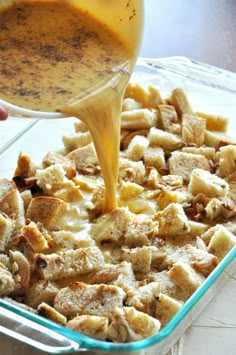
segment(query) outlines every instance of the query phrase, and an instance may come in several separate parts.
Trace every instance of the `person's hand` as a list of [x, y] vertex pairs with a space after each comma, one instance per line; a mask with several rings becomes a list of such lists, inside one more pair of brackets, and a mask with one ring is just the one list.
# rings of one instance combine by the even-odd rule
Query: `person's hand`
[[8, 116], [8, 112], [7, 111], [4, 107], [0, 106], [0, 120], [6, 120]]

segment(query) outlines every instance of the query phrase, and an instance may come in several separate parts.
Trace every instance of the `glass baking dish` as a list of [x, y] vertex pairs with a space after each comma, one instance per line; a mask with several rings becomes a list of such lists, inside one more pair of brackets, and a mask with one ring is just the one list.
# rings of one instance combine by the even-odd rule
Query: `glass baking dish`
[[[151, 355], [166, 354], [212, 299], [230, 276], [236, 272], [236, 245], [221, 262], [199, 288], [165, 327], [156, 335], [150, 338], [132, 343], [120, 344], [99, 341], [83, 335], [27, 311], [4, 299], [0, 299], [0, 331], [4, 336], [0, 346], [1, 352], [4, 347], [4, 338], [9, 345], [15, 344], [15, 340], [46, 352], [55, 354], [78, 353], [82, 352], [93, 355], [98, 354], [126, 354]], [[236, 128], [236, 74], [182, 57], [170, 57], [172, 58], [154, 59], [140, 58], [137, 64], [131, 80], [136, 81], [144, 85], [151, 83], [157, 86], [165, 97], [174, 87], [182, 87], [188, 95], [191, 104], [195, 111], [199, 111], [222, 115], [229, 118], [229, 132], [234, 132]], [[8, 131], [7, 138], [0, 137], [0, 177], [12, 178], [19, 152], [30, 155], [35, 162], [40, 162], [45, 153], [52, 149], [60, 148], [62, 135], [73, 132], [73, 126], [74, 118], [44, 120], [22, 119], [10, 117], [8, 121], [1, 123], [2, 131]], [[15, 127], [10, 132], [8, 127]], [[20, 355], [20, 351], [15, 351]]]

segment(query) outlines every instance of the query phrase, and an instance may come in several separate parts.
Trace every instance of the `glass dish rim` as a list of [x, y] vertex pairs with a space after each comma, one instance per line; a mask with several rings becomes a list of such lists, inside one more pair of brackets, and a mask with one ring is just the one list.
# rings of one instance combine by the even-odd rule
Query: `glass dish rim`
[[[145, 339], [129, 343], [111, 343], [95, 339], [77, 332], [28, 311], [0, 298], [0, 306], [18, 314], [34, 322], [58, 333], [79, 344], [77, 351], [94, 350], [109, 352], [107, 351], [131, 352], [143, 350], [160, 342], [167, 338], [195, 305], [236, 257], [236, 245], [225, 257], [203, 283], [185, 303], [183, 306], [165, 327], [157, 334]], [[236, 82], [236, 74], [231, 72], [202, 63], [196, 61], [185, 57], [169, 57], [160, 59], [150, 58], [140, 58], [137, 62], [137, 66], [146, 69], [151, 67], [157, 69], [163, 70], [177, 74], [191, 80], [196, 81], [201, 85], [205, 85], [222, 90], [230, 91], [231, 93], [236, 94], [236, 90], [233, 88], [232, 81]], [[217, 86], [211, 78], [219, 74], [224, 77], [224, 82]], [[198, 75], [201, 71], [208, 75], [207, 78], [199, 79]], [[185, 70], [188, 70], [191, 68], [187, 78]], [[66, 351], [60, 351], [63, 353]]]

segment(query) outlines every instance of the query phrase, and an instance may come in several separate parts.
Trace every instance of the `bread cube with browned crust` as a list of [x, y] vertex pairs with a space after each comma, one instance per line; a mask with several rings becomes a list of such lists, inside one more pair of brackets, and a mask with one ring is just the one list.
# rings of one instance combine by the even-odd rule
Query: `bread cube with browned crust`
[[169, 171], [170, 169], [170, 174], [179, 175], [183, 177], [184, 181], [184, 182], [188, 182], [191, 174], [194, 169], [201, 169], [205, 170], [210, 171], [210, 165], [208, 160], [204, 156], [199, 154], [200, 155], [190, 153], [186, 153], [181, 151], [176, 151], [171, 154], [171, 156], [168, 161]]
[[154, 221], [158, 222], [159, 229], [158, 234], [159, 235], [163, 237], [172, 237], [180, 235], [187, 234], [188, 233], [190, 229], [187, 216], [186, 215], [181, 204], [177, 203], [170, 203], [165, 209], [161, 211], [156, 213], [153, 217]]

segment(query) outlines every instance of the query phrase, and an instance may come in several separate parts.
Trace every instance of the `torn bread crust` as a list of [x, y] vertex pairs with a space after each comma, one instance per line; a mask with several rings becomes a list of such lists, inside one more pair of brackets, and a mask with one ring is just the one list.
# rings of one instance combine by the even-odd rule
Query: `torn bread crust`
[[49, 280], [57, 280], [69, 277], [86, 274], [93, 271], [97, 268], [104, 264], [104, 258], [101, 251], [98, 247], [89, 247], [87, 248], [81, 248], [74, 250], [68, 250], [63, 252], [48, 254], [49, 255], [39, 254], [35, 256], [35, 269], [40, 279]]

